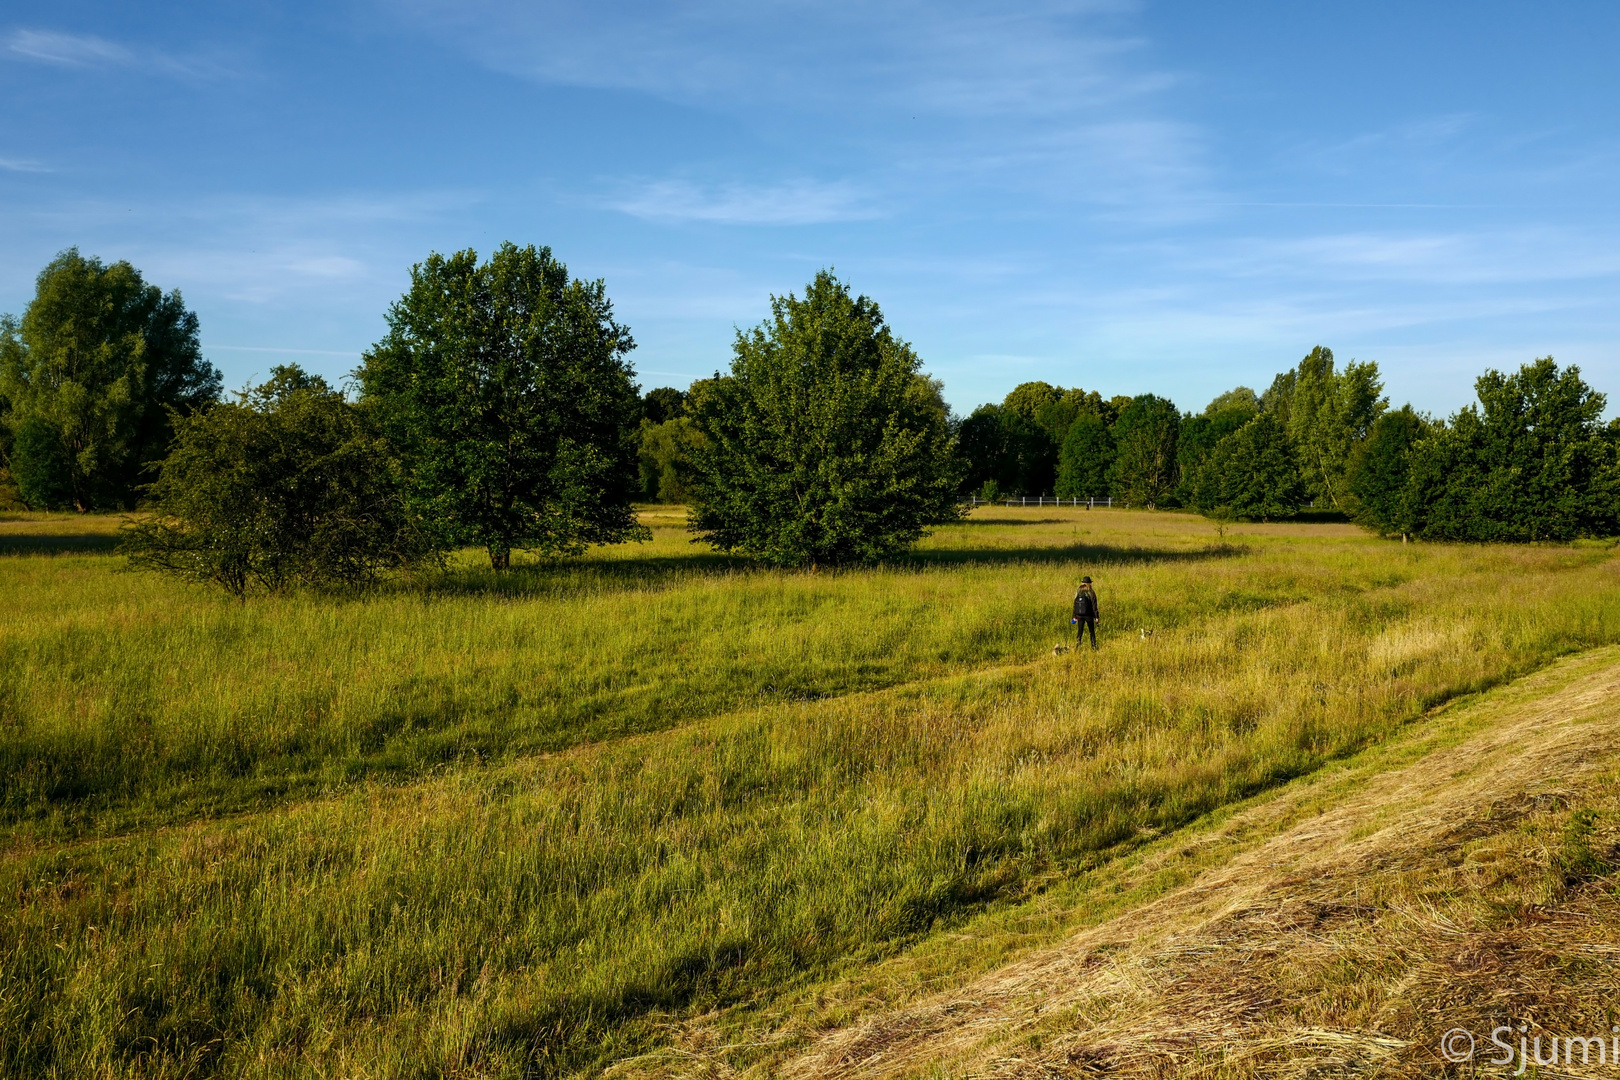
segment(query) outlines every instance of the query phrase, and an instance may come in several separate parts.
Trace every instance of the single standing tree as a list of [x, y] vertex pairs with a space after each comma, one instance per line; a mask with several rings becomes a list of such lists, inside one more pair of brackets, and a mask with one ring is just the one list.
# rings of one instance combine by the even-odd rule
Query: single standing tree
[[1110, 475], [1110, 485], [1115, 495], [1122, 497], [1128, 506], [1145, 506], [1152, 510], [1176, 489], [1178, 478], [1177, 448], [1181, 415], [1171, 401], [1150, 394], [1134, 397], [1120, 412], [1113, 428], [1116, 456]]
[[721, 550], [742, 552], [781, 566], [869, 562], [894, 555], [923, 535], [927, 525], [959, 519], [958, 466], [939, 384], [921, 374], [919, 357], [885, 325], [879, 306], [823, 271], [809, 284], [804, 296], [771, 297], [772, 317], [749, 333], [738, 332], [730, 374], [707, 383], [688, 405], [703, 439], [693, 455], [694, 532]]
[[10, 467], [27, 501], [44, 508], [70, 504], [82, 512], [99, 506], [133, 506], [144, 468], [167, 453], [173, 413], [183, 415], [215, 401], [220, 387], [219, 373], [201, 357], [196, 314], [186, 310], [180, 294], [149, 285], [128, 261], [107, 265], [69, 248], [43, 269], [36, 280], [36, 295], [21, 320], [0, 319], [0, 398], [7, 402], [3, 422], [12, 434]]
[[615, 322], [603, 283], [573, 280], [548, 249], [506, 243], [482, 266], [471, 249], [446, 257], [435, 253], [412, 270], [411, 288], [388, 312], [388, 335], [366, 354], [357, 372], [362, 400], [400, 451], [406, 470], [406, 492], [417, 513], [439, 530], [442, 543], [473, 543], [485, 548], [496, 571], [508, 569], [513, 549], [533, 550], [547, 557], [577, 554], [588, 545], [643, 537], [630, 505], [639, 487], [637, 455], [641, 406], [626, 355], [634, 346], [627, 328]]
[[209, 410], [178, 418], [173, 446], [148, 494], [151, 513], [125, 529], [121, 546], [133, 565], [218, 585], [240, 598], [252, 589], [276, 592], [293, 585], [333, 587], [369, 584], [387, 570], [413, 566], [438, 554], [405, 508], [388, 444], [368, 427], [358, 409], [321, 379], [289, 366], [273, 368], [271, 380]]

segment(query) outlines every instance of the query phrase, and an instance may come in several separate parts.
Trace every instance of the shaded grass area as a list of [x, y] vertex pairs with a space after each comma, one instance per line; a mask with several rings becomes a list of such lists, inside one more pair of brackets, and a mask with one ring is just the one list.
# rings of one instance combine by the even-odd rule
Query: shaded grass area
[[[179, 745], [198, 763], [229, 744], [245, 778], [269, 778], [283, 732], [322, 732], [300, 690], [379, 709], [401, 698], [400, 685], [466, 702], [455, 731], [487, 734], [490, 758], [434, 760], [414, 742], [380, 742], [414, 783], [380, 784], [337, 769], [359, 758], [333, 735], [332, 795], [234, 818], [57, 845], [33, 818], [14, 824], [0, 892], [18, 899], [0, 931], [0, 1060], [6, 1073], [41, 1075], [521, 1076], [583, 1074], [660, 1043], [670, 1018], [780, 995], [849, 966], [883, 957], [1134, 850], [1148, 839], [1389, 736], [1437, 702], [1495, 685], [1565, 653], [1620, 640], [1616, 565], [1603, 549], [1401, 547], [1326, 527], [1229, 528], [1234, 555], [1112, 563], [1100, 573], [1106, 649], [1058, 658], [1039, 655], [1066, 634], [1071, 579], [1096, 563], [1014, 560], [929, 566], [933, 553], [975, 547], [1203, 551], [1212, 540], [1206, 524], [1168, 515], [1093, 514], [1091, 518], [940, 530], [911, 566], [826, 576], [696, 571], [635, 587], [634, 548], [530, 580], [512, 596], [385, 595], [333, 605], [304, 598], [243, 608], [112, 573], [104, 561], [50, 560], [80, 591], [34, 588], [62, 648], [24, 653], [17, 701], [56, 702], [56, 724], [134, 754], [118, 679], [153, 697], [153, 731], [175, 715], [244, 717]], [[673, 658], [660, 672], [674, 705], [701, 701], [673, 731], [663, 711], [635, 712], [618, 632], [652, 622]], [[194, 618], [208, 628], [157, 653], [174, 665], [219, 636], [226, 643], [178, 675], [107, 646], [91, 664], [76, 654], [155, 616], [173, 634]], [[760, 667], [797, 655], [835, 691], [827, 698], [760, 692]], [[135, 810], [229, 774], [188, 773], [175, 764], [164, 787], [145, 787], [148, 765], [130, 769], [121, 794]], [[551, 730], [568, 736], [548, 756], [518, 756], [513, 743]], [[535, 679], [553, 679], [523, 714], [507, 698]], [[432, 644], [378, 655], [370, 637]], [[578, 719], [594, 685], [604, 728]], [[862, 689], [860, 664], [898, 684]], [[8, 739], [30, 730], [8, 699]], [[97, 797], [56, 795], [53, 813]], [[1513, 578], [1512, 607], [1496, 583]]]

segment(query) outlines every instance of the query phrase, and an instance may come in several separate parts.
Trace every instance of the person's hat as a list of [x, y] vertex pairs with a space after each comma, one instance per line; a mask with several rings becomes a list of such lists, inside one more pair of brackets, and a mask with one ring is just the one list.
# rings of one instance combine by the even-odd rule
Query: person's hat
[[1083, 576], [1081, 580], [1083, 584], [1090, 584], [1093, 580], [1088, 576]]

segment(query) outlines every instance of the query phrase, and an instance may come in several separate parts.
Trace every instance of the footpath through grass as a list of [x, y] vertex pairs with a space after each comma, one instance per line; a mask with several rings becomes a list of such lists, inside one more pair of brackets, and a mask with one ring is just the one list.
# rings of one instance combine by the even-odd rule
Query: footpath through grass
[[[1620, 640], [1618, 567], [1607, 547], [1459, 548], [1381, 543], [1344, 526], [1241, 527], [1221, 546], [1196, 518], [1049, 509], [993, 512], [937, 533], [907, 566], [837, 575], [761, 573], [705, 558], [668, 527], [650, 549], [618, 549], [497, 585], [471, 566], [444, 583], [340, 602], [298, 597], [243, 606], [117, 570], [116, 557], [92, 554], [0, 558], [13, 604], [4, 616], [6, 800], [12, 836], [0, 888], [18, 899], [0, 933], [0, 1072], [43, 1075], [514, 1076], [585, 1072], [658, 1043], [664, 1018], [783, 992], [861, 959], [888, 955], [975, 912], [1119, 856], [1149, 837], [1384, 737], [1438, 701], [1500, 682], [1571, 651]], [[1054, 658], [1078, 574], [1098, 579], [1105, 649]], [[205, 814], [210, 805], [253, 809], [226, 819]]]

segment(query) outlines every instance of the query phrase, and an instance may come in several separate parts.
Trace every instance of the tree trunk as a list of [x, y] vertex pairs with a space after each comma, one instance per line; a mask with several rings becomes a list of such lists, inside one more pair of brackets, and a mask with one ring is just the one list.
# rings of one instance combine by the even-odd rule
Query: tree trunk
[[510, 547], [503, 543], [490, 543], [487, 548], [493, 570], [497, 572], [504, 572], [510, 568]]

